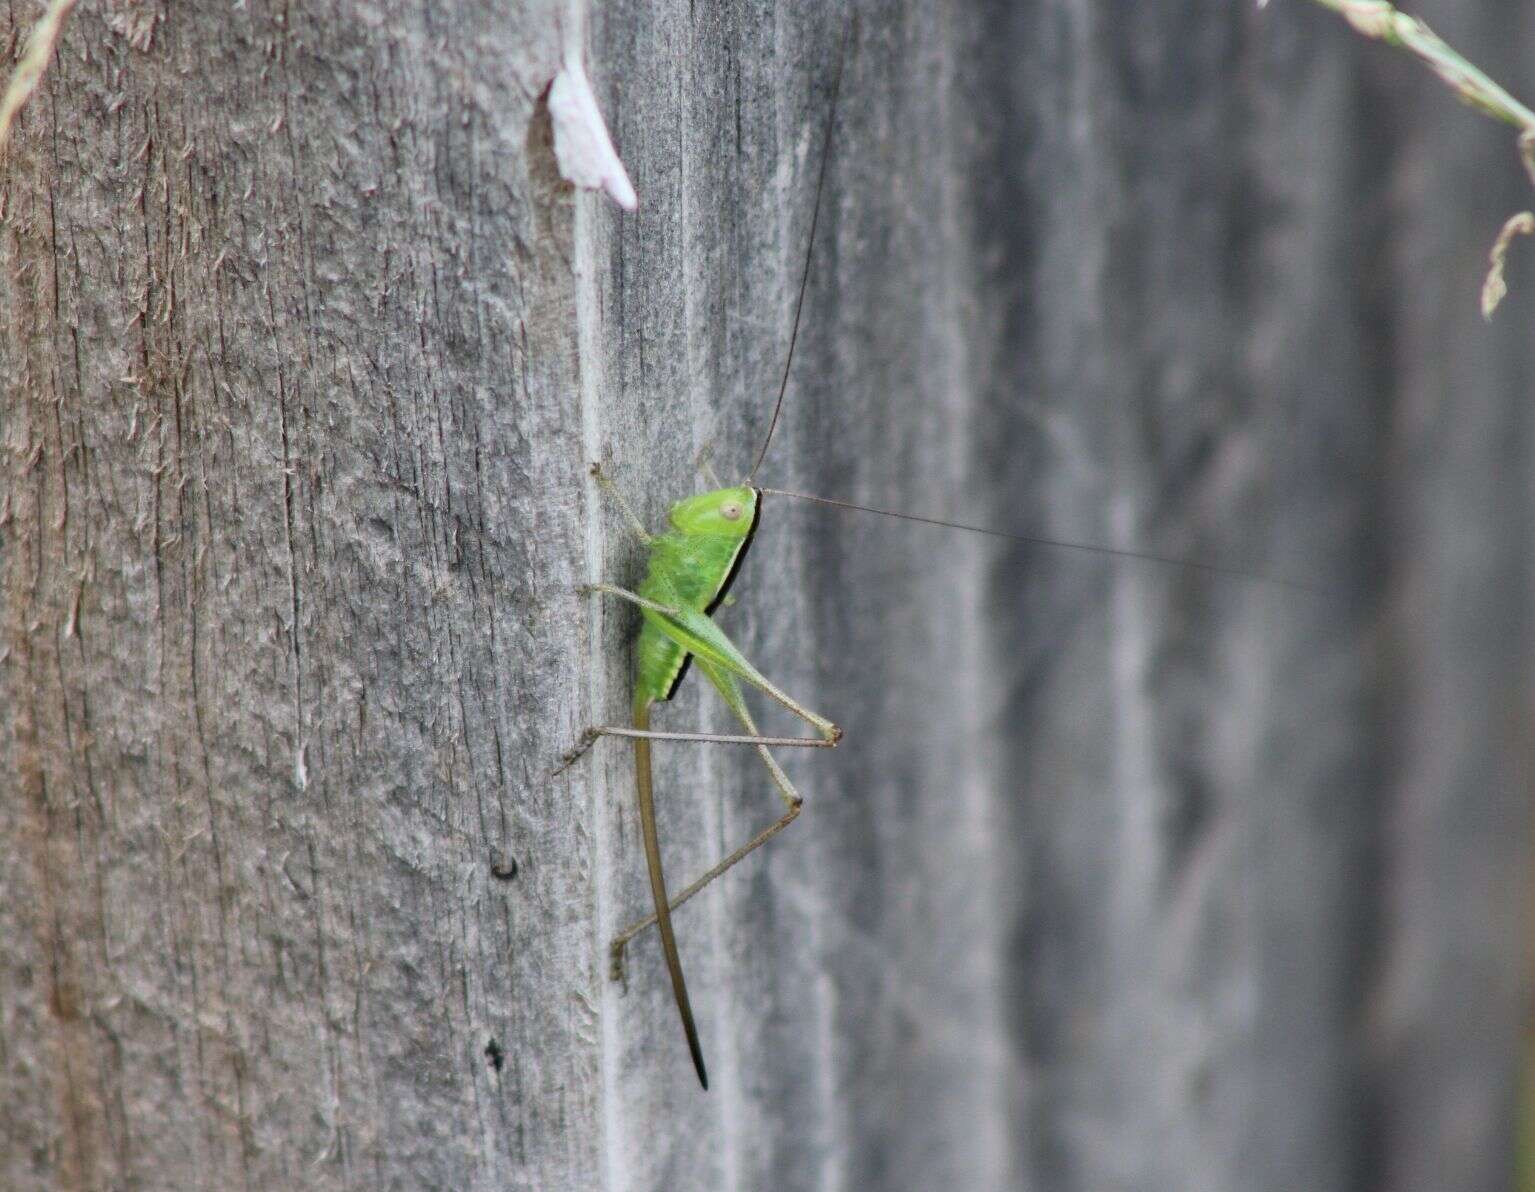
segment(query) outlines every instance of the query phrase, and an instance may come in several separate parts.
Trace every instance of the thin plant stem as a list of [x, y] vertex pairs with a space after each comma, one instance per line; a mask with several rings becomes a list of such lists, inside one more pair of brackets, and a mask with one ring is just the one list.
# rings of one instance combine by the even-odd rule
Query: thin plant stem
[[1420, 19], [1403, 13], [1385, 0], [1313, 0], [1318, 4], [1340, 14], [1360, 34], [1409, 51], [1425, 63], [1465, 102], [1489, 115], [1526, 131], [1535, 130], [1535, 114], [1441, 39]]
[[[1403, 13], [1386, 0], [1313, 0], [1317, 4], [1339, 14], [1359, 34], [1405, 50], [1426, 64], [1464, 103], [1519, 130], [1517, 145], [1526, 174], [1535, 186], [1535, 113], [1436, 35], [1423, 20]], [[1535, 213], [1521, 212], [1507, 219], [1490, 253], [1490, 268], [1482, 291], [1482, 312], [1489, 319], [1507, 290], [1503, 276], [1505, 259], [1513, 237], [1535, 232]]]

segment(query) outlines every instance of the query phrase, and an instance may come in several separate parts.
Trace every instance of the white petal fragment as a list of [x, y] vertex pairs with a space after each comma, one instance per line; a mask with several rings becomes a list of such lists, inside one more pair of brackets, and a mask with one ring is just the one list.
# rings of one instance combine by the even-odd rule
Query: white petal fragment
[[585, 73], [578, 59], [567, 56], [564, 67], [554, 80], [549, 95], [549, 106], [553, 128], [555, 156], [562, 176], [578, 186], [604, 190], [622, 209], [633, 210], [637, 205], [637, 197], [626, 171], [613, 146]]

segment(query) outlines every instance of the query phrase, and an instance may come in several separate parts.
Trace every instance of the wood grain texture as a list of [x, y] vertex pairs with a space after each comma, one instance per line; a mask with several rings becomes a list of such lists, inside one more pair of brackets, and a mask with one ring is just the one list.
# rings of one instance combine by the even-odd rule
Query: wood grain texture
[[[960, 1189], [1508, 1189], [1529, 968], [1531, 341], [1535, 289], [1516, 245], [1509, 298], [1491, 326], [1477, 316], [1478, 277], [1492, 233], [1529, 196], [1504, 132], [1451, 103], [1430, 77], [1307, 6], [862, 3], [846, 71], [790, 402], [762, 482], [1031, 533], [1233, 564], [1316, 581], [1322, 594], [979, 539], [772, 500], [723, 625], [770, 677], [848, 730], [838, 751], [782, 758], [809, 801], [794, 828], [676, 915], [713, 1087], [697, 1090], [653, 938], [633, 945], [626, 986], [606, 980], [606, 940], [649, 908], [627, 747], [609, 740], [551, 779], [584, 726], [626, 717], [632, 612], [575, 594], [583, 581], [636, 582], [642, 555], [585, 472], [600, 457], [649, 523], [696, 489], [700, 448], [728, 483], [745, 473], [765, 430], [788, 338], [844, 14], [813, 2], [351, 7], [81, 5], [8, 150], [0, 203], [0, 1184], [7, 1188]], [[659, 745], [656, 780], [669, 879], [678, 886], [779, 812], [748, 751]], [[567, 46], [580, 47], [641, 206], [627, 215], [558, 179], [543, 96]], [[1422, 15], [1518, 94], [1535, 74], [1528, 11], [1435, 2]], [[728, 727], [693, 679], [656, 727]], [[9, 47], [36, 13], [11, 7], [0, 20]]]
[[[571, 677], [586, 654], [573, 595], [585, 537], [572, 207], [535, 114], [560, 53], [552, 10], [208, 8], [82, 10], [19, 137], [5, 181], [7, 787], [5, 822], [4, 1176], [6, 1187], [369, 1187], [593, 1185], [601, 1165], [571, 1125], [599, 1118], [588, 810], [545, 778], [582, 719]], [[515, 857], [515, 883], [492, 874]]]

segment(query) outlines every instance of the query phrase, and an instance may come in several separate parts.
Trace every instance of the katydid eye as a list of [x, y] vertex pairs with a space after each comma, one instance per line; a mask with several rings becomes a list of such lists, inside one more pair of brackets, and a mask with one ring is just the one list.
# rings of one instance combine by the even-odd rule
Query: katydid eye
[[727, 501], [720, 506], [720, 513], [723, 518], [729, 521], [734, 521], [739, 519], [742, 515], [743, 510], [741, 504], [735, 501]]

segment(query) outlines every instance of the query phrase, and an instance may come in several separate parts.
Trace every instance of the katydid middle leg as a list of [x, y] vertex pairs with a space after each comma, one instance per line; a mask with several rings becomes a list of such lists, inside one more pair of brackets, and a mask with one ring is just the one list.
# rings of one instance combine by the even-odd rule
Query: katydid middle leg
[[779, 703], [796, 716], [815, 728], [827, 744], [834, 744], [841, 739], [842, 731], [838, 726], [799, 703], [760, 673], [745, 657], [707, 614], [686, 607], [661, 603], [634, 592], [609, 584], [584, 585], [582, 591], [608, 595], [624, 599], [658, 615], [657, 624], [662, 631], [685, 649], [700, 663], [708, 663], [720, 673], [748, 683]]

